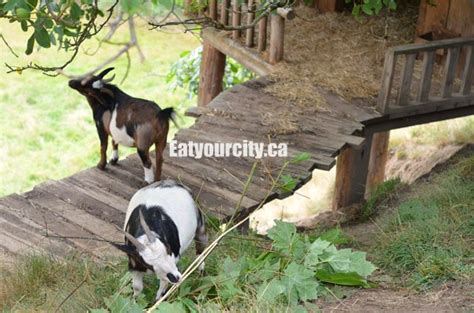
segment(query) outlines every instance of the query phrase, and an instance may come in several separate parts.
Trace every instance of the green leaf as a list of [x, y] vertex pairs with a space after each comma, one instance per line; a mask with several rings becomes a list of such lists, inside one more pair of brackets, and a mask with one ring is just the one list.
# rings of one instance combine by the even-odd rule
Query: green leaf
[[296, 186], [296, 180], [290, 175], [282, 175], [280, 179], [280, 188], [284, 190], [285, 191], [293, 191]]
[[130, 299], [130, 298], [119, 295], [114, 295], [109, 298], [105, 299], [105, 301], [106, 305], [110, 312], [133, 313], [141, 313], [143, 312], [143, 308], [136, 303], [135, 301]]
[[26, 32], [28, 29], [28, 25], [26, 21], [21, 21], [21, 27], [22, 31]]
[[327, 231], [320, 235], [320, 239], [323, 240], [331, 242], [333, 244], [346, 244], [350, 242], [350, 238], [346, 235], [344, 233], [340, 228], [334, 228]]
[[275, 222], [275, 226], [270, 229], [267, 234], [268, 237], [273, 240], [273, 247], [278, 250], [288, 252], [290, 247], [294, 242], [297, 234], [295, 225], [288, 223], [276, 220]]
[[279, 279], [275, 278], [273, 278], [270, 282], [266, 282], [262, 283], [258, 289], [257, 294], [257, 299], [260, 301], [264, 301], [269, 303], [273, 303], [278, 296], [282, 294], [285, 290], [285, 288], [282, 284]]
[[324, 269], [316, 270], [316, 277], [321, 281], [338, 285], [351, 286], [361, 286], [368, 287], [367, 281], [363, 277], [358, 274], [354, 272], [344, 273], [338, 273], [330, 271]]
[[[186, 313], [186, 309], [184, 305], [181, 303], [177, 301], [172, 302], [172, 303], [164, 301], [158, 307], [155, 311], [152, 312], [157, 313]], [[140, 311], [143, 312], [143, 311], [144, 310]]]
[[299, 163], [310, 159], [311, 157], [311, 155], [309, 153], [305, 152], [303, 152], [294, 157], [291, 161], [293, 163]]
[[366, 253], [357, 251], [352, 253], [351, 249], [343, 249], [335, 252], [330, 257], [325, 260], [336, 272], [342, 272], [344, 273], [355, 272], [365, 278], [373, 272], [376, 268], [372, 263], [366, 260]]
[[319, 238], [313, 242], [309, 247], [307, 253], [305, 257], [304, 264], [308, 266], [312, 266], [316, 265], [321, 262], [320, 261], [320, 257], [332, 243], [329, 242]]
[[47, 31], [44, 27], [40, 27], [35, 29], [35, 33], [34, 33], [36, 41], [39, 45], [45, 48], [49, 48], [51, 46], [50, 43], [50, 39], [49, 35]]
[[70, 15], [72, 19], [76, 21], [79, 20], [83, 13], [83, 12], [79, 6], [76, 2], [72, 2], [70, 11]]
[[30, 11], [24, 8], [18, 7], [20, 8], [16, 8], [15, 13], [18, 19], [23, 22], [24, 21], [29, 19], [30, 17]]
[[35, 34], [33, 33], [30, 37], [27, 42], [27, 47], [25, 53], [26, 55], [30, 55], [32, 53], [34, 45], [35, 39]]
[[288, 296], [288, 302], [294, 304], [300, 301], [312, 300], [317, 298], [318, 294], [318, 283], [314, 276], [315, 273], [304, 266], [293, 262], [288, 265], [284, 272], [284, 275], [281, 279], [282, 284], [285, 286], [286, 290], [285, 294]]

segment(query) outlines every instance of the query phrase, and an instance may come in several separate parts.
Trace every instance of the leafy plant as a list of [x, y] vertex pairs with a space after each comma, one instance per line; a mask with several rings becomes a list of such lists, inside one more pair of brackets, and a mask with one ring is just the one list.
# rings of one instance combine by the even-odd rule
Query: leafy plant
[[353, 3], [352, 14], [357, 17], [361, 15], [361, 12], [365, 14], [370, 16], [374, 15], [378, 15], [384, 7], [388, 8], [390, 10], [396, 10], [397, 7], [396, 0], [346, 0], [346, 3]]
[[[193, 50], [181, 53], [179, 60], [172, 65], [168, 74], [167, 73], [166, 81], [170, 86], [171, 90], [175, 90], [178, 88], [182, 88], [187, 90], [187, 96], [190, 98], [197, 95], [199, 86], [199, 76], [202, 54], [202, 48], [201, 46]], [[227, 58], [223, 82], [223, 88], [226, 89], [238, 84], [240, 84], [255, 77], [255, 74], [241, 65], [231, 58]]]
[[[366, 254], [348, 249], [338, 249], [330, 242], [319, 238], [312, 240], [296, 231], [296, 227], [289, 223], [276, 221], [276, 225], [267, 233], [272, 245], [260, 246], [245, 244], [245, 248], [232, 257], [227, 249], [225, 255], [217, 255], [218, 260], [208, 260], [211, 265], [208, 274], [202, 277], [191, 277], [182, 284], [177, 295], [168, 302], [164, 302], [159, 307], [159, 312], [229, 311], [247, 305], [257, 305], [264, 310], [285, 306], [291, 311], [303, 311], [312, 306], [311, 301], [316, 299], [325, 292], [325, 283], [352, 286], [368, 286], [367, 277], [375, 270], [375, 266], [366, 260]], [[111, 311], [120, 307], [122, 312], [134, 312], [144, 304], [140, 297], [136, 302], [127, 297], [131, 292], [130, 288], [124, 293], [111, 296], [106, 302], [107, 309]]]

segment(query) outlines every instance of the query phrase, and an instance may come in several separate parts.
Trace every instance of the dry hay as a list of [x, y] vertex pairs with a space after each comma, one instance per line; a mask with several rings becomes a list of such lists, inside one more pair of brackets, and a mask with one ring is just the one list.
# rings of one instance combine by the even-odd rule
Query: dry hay
[[383, 67], [384, 55], [387, 47], [413, 42], [417, 16], [417, 7], [407, 7], [401, 8], [395, 13], [389, 13], [385, 16], [354, 18], [349, 12], [320, 14], [313, 8], [299, 7], [297, 11], [297, 18], [291, 21], [287, 21], [285, 27], [285, 48], [284, 61], [278, 64], [274, 73], [269, 78], [276, 82], [265, 88], [267, 92], [277, 97], [300, 105], [316, 107], [320, 110], [328, 110], [325, 100], [318, 92], [314, 86], [320, 86], [337, 94], [347, 100], [355, 98], [367, 98], [373, 100], [378, 94]]

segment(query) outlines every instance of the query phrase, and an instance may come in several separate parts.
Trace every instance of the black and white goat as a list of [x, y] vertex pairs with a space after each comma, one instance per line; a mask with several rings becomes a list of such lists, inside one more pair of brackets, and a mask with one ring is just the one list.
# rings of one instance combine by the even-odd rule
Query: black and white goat
[[[207, 237], [202, 217], [188, 189], [182, 185], [172, 180], [165, 180], [153, 184], [141, 189], [135, 193], [129, 204], [124, 225], [125, 245], [122, 249], [129, 255], [129, 269], [132, 273], [134, 296], [138, 295], [143, 290], [143, 275], [147, 272], [154, 272], [160, 280], [160, 285], [156, 296], [158, 300], [167, 290], [168, 283], [177, 283], [182, 276], [176, 265], [181, 255], [189, 246], [194, 239], [196, 247], [196, 254], [200, 255], [207, 245]], [[201, 263], [199, 270], [203, 271], [205, 263]]]
[[[117, 87], [109, 83], [113, 78], [103, 79], [114, 68], [107, 68], [98, 75], [69, 81], [69, 86], [85, 96], [93, 112], [93, 116], [99, 137], [101, 148], [101, 156], [98, 165], [98, 169], [105, 169], [107, 157], [108, 136], [112, 136], [113, 153], [110, 163], [114, 165], [118, 160], [118, 144], [131, 147], [136, 147], [144, 168], [144, 180], [149, 183], [160, 180], [163, 160], [163, 151], [166, 145], [166, 141], [169, 128], [169, 119], [174, 120], [174, 110], [170, 108], [162, 109], [154, 102], [129, 96]], [[156, 161], [155, 173], [153, 171], [152, 164], [149, 153], [149, 149], [155, 143]]]

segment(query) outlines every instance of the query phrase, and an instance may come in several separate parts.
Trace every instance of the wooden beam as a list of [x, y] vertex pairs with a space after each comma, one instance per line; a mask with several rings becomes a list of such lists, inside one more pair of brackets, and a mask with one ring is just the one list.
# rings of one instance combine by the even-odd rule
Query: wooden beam
[[358, 148], [347, 146], [341, 150], [336, 163], [336, 175], [335, 192], [333, 202], [333, 210], [338, 210], [360, 202], [364, 199], [365, 193], [372, 139], [372, 135], [367, 135], [364, 145]]
[[[232, 0], [232, 26], [235, 27], [239, 27], [241, 23], [241, 7], [239, 3], [239, 0]], [[233, 30], [232, 33], [232, 39], [235, 41], [239, 40], [241, 35], [241, 31], [239, 30]]]
[[366, 191], [365, 197], [368, 198], [378, 185], [384, 182], [385, 175], [385, 171], [386, 163], [388, 159], [388, 152], [390, 132], [386, 131], [387, 132], [383, 132], [375, 133], [373, 136], [371, 149], [369, 162], [367, 182]]
[[461, 94], [466, 95], [470, 94], [472, 85], [474, 80], [474, 45], [472, 45], [465, 48], [467, 49], [465, 61], [464, 68], [461, 81], [461, 88], [460, 90]]
[[262, 52], [265, 51], [267, 43], [267, 25], [268, 21], [267, 20], [267, 16], [265, 16], [259, 21], [258, 26], [258, 39], [257, 50], [258, 52]]
[[217, 19], [217, 0], [209, 0], [209, 14], [210, 18], [216, 21]]
[[269, 74], [274, 71], [274, 67], [265, 61], [256, 53], [242, 46], [239, 42], [235, 42], [230, 38], [228, 37], [227, 32], [215, 30], [211, 28], [207, 28], [201, 31], [202, 38], [210, 43], [214, 47], [221, 51], [221, 52], [237, 61], [260, 76], [264, 76]]
[[399, 92], [398, 94], [397, 105], [404, 106], [408, 105], [412, 80], [416, 54], [412, 53], [414, 54], [409, 54], [405, 55], [405, 61], [403, 64], [402, 74]]
[[274, 64], [278, 62], [283, 58], [284, 46], [284, 26], [285, 20], [279, 15], [275, 14], [271, 14], [271, 21], [270, 38], [269, 59], [269, 63]]
[[220, 22], [224, 25], [228, 25], [229, 21], [229, 16], [230, 0], [223, 0], [222, 2], [221, 9]]
[[473, 45], [474, 43], [474, 36], [472, 37], [462, 37], [451, 39], [443, 40], [439, 40], [431, 42], [418, 44], [409, 44], [391, 48], [387, 50], [392, 52], [396, 55], [413, 53], [417, 53], [421, 51], [435, 50], [442, 49], [454, 48], [458, 48], [462, 46]]
[[204, 40], [203, 47], [202, 58], [200, 70], [200, 78], [198, 96], [198, 106], [205, 106], [223, 90], [223, 79], [225, 67], [226, 57], [222, 52], [215, 48], [208, 42]]
[[[252, 24], [253, 21], [255, 17], [255, 11], [256, 7], [255, 2], [254, 0], [248, 0], [248, 8], [246, 16], [246, 24], [248, 25]], [[254, 27], [253, 27], [246, 29], [246, 33], [245, 37], [246, 41], [246, 46], [249, 47], [253, 47], [254, 45]]]
[[449, 48], [446, 62], [445, 67], [445, 71], [442, 83], [442, 98], [450, 98], [453, 90], [453, 86], [456, 73], [457, 64], [460, 52], [459, 46], [454, 48]]
[[382, 79], [381, 88], [379, 92], [377, 103], [377, 110], [383, 114], [388, 111], [388, 108], [393, 80], [394, 73], [396, 62], [396, 57], [394, 53], [390, 50], [386, 52], [384, 62], [384, 67]]
[[428, 51], [423, 53], [423, 66], [422, 71], [419, 88], [417, 96], [417, 102], [423, 102], [428, 101], [430, 91], [431, 87], [433, 68], [435, 60], [435, 51]]

